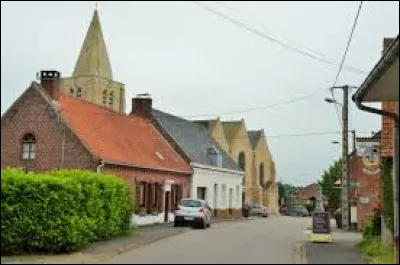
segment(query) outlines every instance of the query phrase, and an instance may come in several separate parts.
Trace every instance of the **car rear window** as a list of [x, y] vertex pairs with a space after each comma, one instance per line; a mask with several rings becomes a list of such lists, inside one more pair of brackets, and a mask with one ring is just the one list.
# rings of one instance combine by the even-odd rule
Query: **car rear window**
[[196, 200], [182, 200], [180, 204], [181, 206], [185, 207], [189, 207], [198, 208], [202, 206], [201, 202]]

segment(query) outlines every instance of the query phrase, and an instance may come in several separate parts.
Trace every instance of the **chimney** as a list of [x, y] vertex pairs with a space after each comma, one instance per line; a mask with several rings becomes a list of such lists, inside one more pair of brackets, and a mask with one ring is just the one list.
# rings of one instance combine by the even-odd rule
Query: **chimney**
[[46, 92], [50, 95], [52, 99], [57, 100], [58, 100], [60, 91], [60, 76], [61, 76], [60, 72], [53, 70], [42, 70], [39, 77], [41, 82], [41, 85]]
[[396, 38], [384, 38], [383, 43], [383, 48], [382, 55], [386, 52], [391, 45], [395, 39]]
[[152, 115], [152, 99], [150, 95], [151, 94], [139, 94], [134, 98], [132, 98], [132, 106], [131, 115], [133, 114], [138, 115], [145, 118], [150, 118]]

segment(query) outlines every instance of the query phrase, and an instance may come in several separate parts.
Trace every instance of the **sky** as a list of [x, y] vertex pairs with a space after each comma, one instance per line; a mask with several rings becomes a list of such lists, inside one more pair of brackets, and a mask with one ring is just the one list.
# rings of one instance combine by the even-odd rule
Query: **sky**
[[[248, 130], [264, 129], [270, 150], [275, 161], [278, 180], [295, 185], [305, 185], [315, 182], [334, 160], [340, 158], [341, 146], [330, 143], [341, 139], [340, 121], [333, 104], [325, 103], [324, 98], [330, 97], [329, 89], [333, 84], [353, 25], [359, 2], [286, 2], [218, 1], [200, 2], [202, 6], [193, 1], [179, 2], [135, 2], [101, 1], [97, 5], [115, 80], [125, 83], [127, 98], [127, 111], [131, 108], [131, 98], [140, 93], [151, 93], [155, 108], [183, 117], [193, 119], [205, 119], [219, 117], [222, 121], [244, 119]], [[15, 2], [1, 1], [1, 111], [2, 115], [36, 77], [36, 72], [45, 69], [56, 69], [66, 77], [71, 75], [95, 7], [95, 2], [88, 1], [72, 2]], [[345, 67], [339, 76], [337, 85], [359, 86], [381, 57], [383, 37], [397, 37], [399, 29], [399, 3], [395, 1], [364, 1], [344, 65], [363, 71], [351, 71]], [[380, 116], [358, 110], [350, 98], [349, 129], [355, 129], [357, 136], [370, 136], [371, 132], [380, 130]], [[297, 52], [287, 46], [316, 53], [334, 63], [326, 63]], [[222, 17], [227, 16], [244, 23], [248, 27], [264, 34], [260, 36]], [[342, 92], [338, 89], [335, 94], [337, 101], [342, 101]], [[268, 38], [277, 39], [286, 44], [286, 48]], [[205, 8], [204, 5], [222, 14], [218, 15]], [[295, 99], [310, 95], [301, 101]]]

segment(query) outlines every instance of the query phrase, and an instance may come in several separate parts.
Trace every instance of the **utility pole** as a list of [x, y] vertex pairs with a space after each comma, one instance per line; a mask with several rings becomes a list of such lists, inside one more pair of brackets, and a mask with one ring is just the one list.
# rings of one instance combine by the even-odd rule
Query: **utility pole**
[[349, 178], [348, 171], [348, 98], [349, 90], [348, 86], [343, 86], [343, 98], [342, 117], [343, 121], [342, 130], [342, 170], [342, 180], [343, 178], [342, 185], [343, 185], [342, 190], [342, 196], [343, 208], [342, 219], [343, 229], [346, 230], [349, 228], [350, 221], [349, 218], [349, 200], [348, 202], [349, 196], [349, 181], [348, 176]]
[[[341, 182], [342, 186], [341, 190], [341, 194], [342, 226], [344, 230], [348, 230], [350, 226], [350, 220], [349, 197], [349, 191], [350, 187], [349, 182], [348, 161], [348, 140], [349, 136], [348, 123], [348, 105], [349, 89], [354, 88], [347, 85], [342, 86], [334, 87], [330, 89], [343, 89], [343, 103], [341, 104], [332, 99], [326, 99], [327, 102], [330, 103], [340, 104], [342, 107], [342, 177]], [[354, 138], [353, 143], [355, 147], [355, 131], [352, 138]]]

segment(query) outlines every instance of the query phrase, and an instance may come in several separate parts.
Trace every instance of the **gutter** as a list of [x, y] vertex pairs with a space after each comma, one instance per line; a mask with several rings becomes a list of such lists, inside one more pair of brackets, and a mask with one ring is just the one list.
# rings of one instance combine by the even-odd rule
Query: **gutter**
[[194, 172], [189, 171], [185, 171], [173, 170], [162, 168], [141, 166], [139, 165], [127, 163], [110, 161], [104, 160], [102, 160], [102, 162], [110, 165], [121, 166], [138, 168], [142, 169], [146, 169], [156, 171], [161, 171], [173, 173], [177, 173], [186, 175], [190, 175]]
[[219, 167], [211, 166], [197, 163], [193, 162], [192, 162], [189, 164], [193, 167], [197, 168], [204, 169], [221, 172], [229, 173], [237, 175], [241, 177], [244, 176], [245, 173], [242, 171], [241, 171], [230, 169]]

